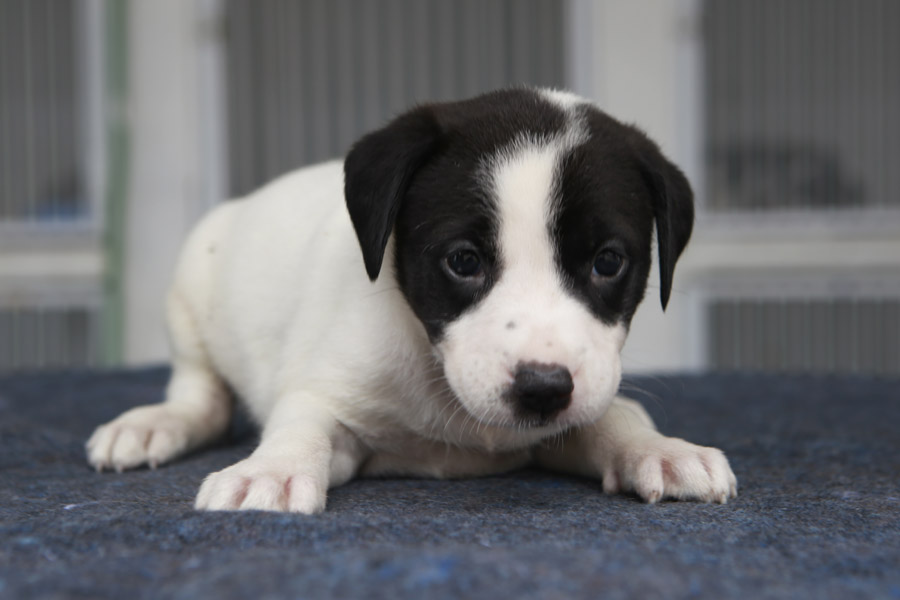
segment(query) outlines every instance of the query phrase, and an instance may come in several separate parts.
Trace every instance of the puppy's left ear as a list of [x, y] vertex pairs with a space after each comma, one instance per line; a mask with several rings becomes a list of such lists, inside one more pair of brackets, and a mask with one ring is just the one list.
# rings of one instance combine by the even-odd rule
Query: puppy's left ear
[[345, 180], [344, 185], [346, 203], [363, 255], [365, 267], [370, 280], [375, 281], [381, 270], [385, 249], [399, 209], [414, 174], [434, 151], [440, 136], [440, 130], [431, 107], [423, 106], [397, 117], [385, 127], [363, 137], [352, 147], [345, 160], [344, 167]]
[[694, 217], [693, 192], [687, 179], [680, 169], [664, 157], [657, 146], [648, 140], [650, 146], [642, 152], [644, 175], [653, 193], [653, 208], [656, 224], [659, 259], [660, 283], [660, 296], [663, 309], [667, 306], [671, 291], [675, 264], [688, 242], [692, 232]]

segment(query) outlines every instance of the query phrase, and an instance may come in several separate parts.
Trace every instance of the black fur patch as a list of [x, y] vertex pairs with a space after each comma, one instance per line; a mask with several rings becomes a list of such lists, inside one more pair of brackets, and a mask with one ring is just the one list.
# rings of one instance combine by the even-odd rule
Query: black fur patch
[[[569, 289], [586, 304], [597, 317], [609, 324], [620, 322], [628, 325], [644, 294], [651, 264], [653, 220], [657, 219], [660, 250], [661, 294], [663, 308], [667, 303], [675, 261], [687, 243], [693, 219], [693, 205], [689, 187], [681, 172], [664, 158], [655, 144], [636, 128], [621, 123], [588, 104], [577, 108], [589, 132], [589, 139], [568, 153], [560, 165], [554, 222], [551, 227], [560, 266]], [[619, 277], [607, 280], [590, 276], [595, 258], [603, 249], [611, 249], [626, 258], [625, 269]], [[667, 197], [665, 191], [678, 189]]]
[[[652, 213], [648, 190], [640, 174], [638, 162], [628, 139], [632, 133], [629, 129], [594, 109], [581, 109], [590, 133], [588, 141], [569, 152], [563, 159], [560, 172], [555, 220], [551, 229], [558, 253], [558, 261], [569, 289], [588, 306], [595, 315], [606, 323], [629, 322], [643, 296], [651, 262]], [[595, 257], [603, 248], [612, 248], [626, 258], [625, 270], [621, 277], [609, 282], [595, 281], [591, 274]]]

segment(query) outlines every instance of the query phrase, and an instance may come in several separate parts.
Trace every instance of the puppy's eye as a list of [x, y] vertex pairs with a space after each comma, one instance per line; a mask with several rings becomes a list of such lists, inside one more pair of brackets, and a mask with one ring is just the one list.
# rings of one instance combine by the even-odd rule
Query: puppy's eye
[[480, 257], [476, 251], [469, 249], [459, 249], [450, 253], [445, 259], [446, 266], [453, 275], [462, 278], [472, 278], [481, 275], [483, 269]]
[[625, 264], [625, 259], [622, 255], [615, 251], [610, 249], [603, 249], [596, 257], [593, 265], [592, 276], [608, 279], [614, 278], [622, 272]]

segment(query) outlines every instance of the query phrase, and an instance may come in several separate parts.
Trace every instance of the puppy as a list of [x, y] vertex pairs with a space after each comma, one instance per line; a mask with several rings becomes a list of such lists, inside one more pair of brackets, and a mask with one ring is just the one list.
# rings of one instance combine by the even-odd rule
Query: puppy
[[221, 437], [230, 420], [232, 392], [242, 399], [262, 430], [260, 445], [249, 457], [205, 479], [195, 500], [198, 510], [256, 509], [315, 513], [325, 509], [327, 490], [358, 476], [410, 475], [447, 478], [492, 474], [531, 464], [601, 479], [604, 492], [630, 492], [651, 503], [668, 498], [723, 502], [736, 495], [736, 481], [723, 452], [661, 435], [638, 403], [616, 396], [620, 380], [620, 354], [631, 320], [646, 288], [655, 223], [663, 308], [668, 301], [675, 264], [690, 236], [693, 219], [692, 192], [683, 174], [637, 129], [621, 124], [579, 97], [556, 91], [513, 88], [464, 101], [416, 107], [355, 144], [344, 161], [321, 164], [286, 175], [244, 199], [219, 205], [195, 228], [183, 249], [166, 304], [174, 364], [164, 403], [136, 408], [97, 429], [86, 445], [89, 461], [97, 470], [157, 466]]

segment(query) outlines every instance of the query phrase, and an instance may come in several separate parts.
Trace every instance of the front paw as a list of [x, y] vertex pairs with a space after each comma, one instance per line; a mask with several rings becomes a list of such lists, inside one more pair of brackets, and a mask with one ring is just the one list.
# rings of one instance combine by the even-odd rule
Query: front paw
[[703, 447], [675, 438], [659, 436], [644, 440], [634, 441], [614, 455], [604, 469], [602, 478], [605, 493], [634, 492], [650, 504], [665, 498], [724, 503], [737, 496], [737, 481], [723, 452], [715, 448]]
[[183, 454], [189, 449], [193, 427], [187, 418], [174, 412], [164, 404], [137, 407], [128, 411], [109, 423], [98, 427], [85, 445], [89, 462], [98, 471], [113, 469], [120, 472], [147, 464], [152, 468], [169, 461]]
[[202, 484], [195, 503], [195, 508], [199, 510], [263, 510], [314, 514], [324, 511], [328, 484], [327, 478], [304, 471], [298, 467], [296, 457], [264, 458], [252, 456], [221, 471], [209, 475]]

